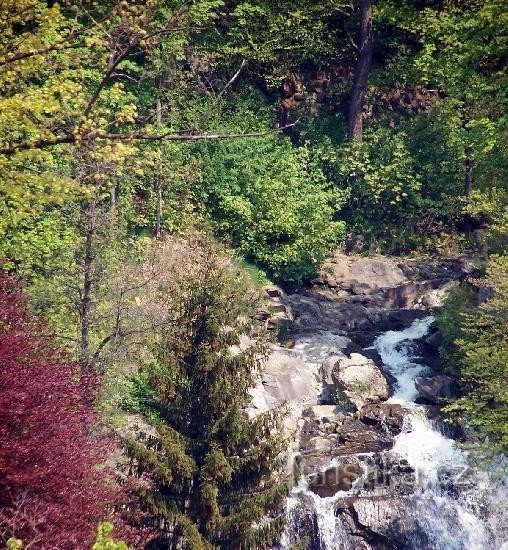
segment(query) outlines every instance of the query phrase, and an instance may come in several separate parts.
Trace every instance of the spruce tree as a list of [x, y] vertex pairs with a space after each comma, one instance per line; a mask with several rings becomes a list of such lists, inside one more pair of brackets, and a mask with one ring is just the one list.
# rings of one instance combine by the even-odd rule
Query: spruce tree
[[284, 525], [283, 504], [287, 489], [282, 474], [282, 457], [286, 442], [281, 427], [283, 411], [275, 410], [250, 419], [245, 411], [251, 399], [248, 390], [255, 385], [266, 354], [266, 341], [261, 338], [250, 339], [253, 328], [252, 306], [245, 284], [218, 253], [214, 245], [207, 243], [200, 251], [188, 275], [174, 283], [172, 303], [173, 320], [158, 336], [154, 345], [154, 360], [143, 371], [138, 385], [143, 414], [154, 429], [152, 434], [141, 433], [138, 439], [127, 441], [127, 448], [139, 472], [149, 476], [152, 486], [141, 494], [143, 507], [157, 533], [150, 548], [225, 548], [230, 549], [269, 548], [280, 535]]

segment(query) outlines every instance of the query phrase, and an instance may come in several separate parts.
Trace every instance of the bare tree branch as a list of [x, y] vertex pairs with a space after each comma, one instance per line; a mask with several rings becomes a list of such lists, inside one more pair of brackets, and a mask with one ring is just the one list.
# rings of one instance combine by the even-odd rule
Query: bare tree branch
[[72, 37], [68, 37], [60, 42], [39, 50], [9, 55], [9, 56], [2, 60], [0, 60], [0, 67], [13, 63], [17, 61], [44, 54], [54, 51], [60, 51], [68, 49], [73, 49], [81, 46], [78, 44], [68, 44], [67, 42]]
[[37, 140], [21, 142], [11, 146], [0, 148], [0, 154], [7, 155], [11, 155], [23, 151], [35, 149], [41, 149], [63, 144], [74, 144], [81, 141], [101, 139], [115, 141], [169, 141], [190, 142], [234, 139], [262, 137], [276, 133], [280, 133], [297, 125], [299, 122], [298, 120], [293, 123], [281, 127], [260, 132], [244, 133], [210, 134], [177, 134], [167, 133], [163, 134], [127, 133], [115, 133], [93, 132], [84, 136], [80, 136], [75, 134], [68, 134], [45, 139], [42, 138]]
[[217, 95], [215, 99], [215, 103], [219, 103], [218, 102], [224, 94], [236, 81], [240, 75], [242, 70], [245, 66], [247, 62], [243, 59], [239, 68], [223, 88]]
[[184, 142], [207, 141], [261, 137], [276, 133], [282, 132], [297, 125], [299, 121], [295, 122], [281, 127], [260, 132], [244, 133], [231, 133], [223, 134], [219, 133], [211, 134], [197, 134], [183, 135], [167, 133], [158, 135], [154, 134], [132, 133], [119, 134], [111, 133], [97, 133], [96, 137], [100, 139], [126, 141], [130, 140], [151, 141], [177, 141]]
[[192, 27], [167, 27], [139, 37], [138, 37], [127, 45], [125, 47], [110, 63], [100, 82], [92, 95], [83, 113], [85, 118], [89, 115], [100, 96], [103, 89], [120, 63], [137, 47], [143, 43], [156, 36], [163, 36], [175, 32], [179, 32], [183, 30], [192, 30], [196, 28]]

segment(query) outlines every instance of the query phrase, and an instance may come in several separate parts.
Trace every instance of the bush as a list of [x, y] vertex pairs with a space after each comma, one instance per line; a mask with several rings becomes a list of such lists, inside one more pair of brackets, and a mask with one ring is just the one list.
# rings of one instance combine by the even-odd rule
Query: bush
[[226, 142], [203, 145], [205, 173], [203, 177], [204, 183], [201, 193], [218, 233], [229, 238], [234, 246], [248, 258], [267, 270], [274, 279], [292, 285], [298, 285], [312, 276], [322, 261], [344, 236], [344, 223], [334, 220], [334, 206], [327, 182], [321, 170], [311, 160], [306, 148], [293, 148], [289, 140], [273, 137], [259, 140]]
[[405, 142], [405, 134], [389, 129], [370, 129], [365, 134], [363, 143], [345, 143], [337, 147], [331, 147], [327, 154], [328, 174], [338, 191], [347, 192], [349, 197], [343, 209], [343, 215], [354, 230], [367, 234], [375, 235], [383, 232], [388, 228], [402, 227], [412, 218], [419, 205], [420, 195], [420, 180]]
[[0, 536], [19, 538], [28, 547], [59, 549], [83, 547], [92, 542], [96, 525], [106, 513], [106, 506], [113, 502], [114, 493], [104, 470], [98, 470], [97, 465], [105, 459], [107, 448], [103, 440], [90, 438], [90, 430], [96, 423], [93, 402], [95, 383], [94, 377], [78, 377], [78, 370], [55, 346], [51, 338], [44, 335], [45, 327], [30, 315], [23, 296], [15, 281], [0, 272], [0, 355], [2, 362], [0, 373], [0, 511]]
[[446, 356], [452, 361], [458, 371], [465, 390], [464, 395], [444, 409], [452, 416], [468, 428], [470, 434], [503, 453], [508, 449], [508, 393], [507, 389], [508, 367], [506, 359], [508, 355], [508, 255], [491, 257], [487, 265], [485, 280], [478, 283], [490, 289], [493, 294], [492, 298], [477, 307], [465, 306], [459, 294], [452, 295], [438, 321], [445, 337], [451, 340], [453, 353]]

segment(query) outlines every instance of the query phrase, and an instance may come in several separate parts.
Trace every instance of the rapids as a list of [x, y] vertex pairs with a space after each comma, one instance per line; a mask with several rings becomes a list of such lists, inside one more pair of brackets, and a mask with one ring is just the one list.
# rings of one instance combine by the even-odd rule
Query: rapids
[[[434, 319], [429, 316], [415, 322], [406, 330], [385, 332], [376, 338], [374, 346], [383, 361], [383, 369], [396, 381], [390, 402], [402, 405], [407, 411], [402, 432], [395, 439], [393, 448], [385, 452], [408, 463], [414, 471], [415, 483], [401, 510], [397, 508], [396, 528], [376, 540], [372, 538], [366, 546], [351, 534], [351, 528], [338, 511], [340, 505], [365, 496], [361, 489], [367, 475], [360, 477], [349, 491], [339, 491], [331, 497], [322, 498], [309, 490], [307, 480], [303, 477], [295, 484], [287, 501], [288, 526], [281, 542], [281, 548], [288, 549], [297, 541], [307, 536], [307, 548], [323, 550], [355, 550], [359, 548], [405, 548], [417, 550], [508, 550], [507, 482], [500, 467], [488, 473], [472, 465], [470, 456], [449, 437], [443, 425], [428, 418], [430, 407], [414, 403], [417, 396], [414, 379], [428, 371], [427, 367], [418, 362], [412, 344], [426, 335]], [[363, 504], [372, 506], [373, 514], [383, 514], [373, 499]], [[332, 458], [330, 465], [338, 464], [341, 458]], [[315, 361], [316, 349], [308, 361]], [[302, 521], [302, 509], [306, 519]]]

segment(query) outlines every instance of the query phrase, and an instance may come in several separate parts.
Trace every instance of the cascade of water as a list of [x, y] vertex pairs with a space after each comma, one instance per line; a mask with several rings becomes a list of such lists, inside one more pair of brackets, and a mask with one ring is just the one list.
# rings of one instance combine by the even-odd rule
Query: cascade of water
[[[353, 550], [346, 530], [340, 517], [336, 516], [335, 512], [337, 501], [350, 495], [350, 492], [342, 491], [337, 492], [333, 497], [321, 498], [310, 490], [306, 479], [302, 478], [296, 487], [292, 490], [291, 495], [287, 500], [286, 507], [286, 516], [291, 529], [298, 531], [297, 525], [307, 514], [307, 520], [314, 521], [319, 540], [314, 543], [324, 550], [330, 549], [339, 550]], [[287, 529], [280, 542], [281, 548], [286, 549], [292, 548], [292, 542], [289, 531]]]
[[467, 453], [457, 447], [454, 441], [446, 436], [442, 430], [427, 418], [427, 408], [413, 404], [417, 394], [414, 383], [415, 377], [425, 372], [426, 367], [412, 361], [410, 341], [424, 337], [434, 319], [430, 316], [413, 323], [407, 330], [386, 332], [377, 338], [374, 344], [381, 356], [384, 366], [398, 381], [391, 401], [401, 403], [411, 411], [405, 421], [403, 432], [397, 437], [392, 452], [404, 458], [413, 468], [416, 474], [417, 488], [412, 502], [417, 523], [420, 529], [412, 538], [412, 548], [418, 549], [431, 548], [441, 550], [482, 550], [497, 547], [487, 528], [485, 519], [480, 516], [474, 504], [478, 499], [478, 484], [473, 482], [473, 495], [470, 487], [461, 487], [465, 481], [469, 469]]
[[[408, 329], [400, 331], [389, 331], [379, 336], [373, 344], [382, 358], [384, 366], [396, 380], [396, 386], [390, 402], [401, 404], [408, 412], [402, 432], [396, 439], [390, 454], [406, 461], [415, 470], [416, 484], [413, 495], [408, 500], [406, 514], [410, 519], [408, 532], [404, 533], [406, 548], [417, 550], [508, 550], [508, 543], [503, 544], [502, 524], [507, 518], [502, 506], [496, 506], [493, 499], [507, 500], [506, 482], [494, 485], [489, 474], [470, 471], [467, 453], [457, 447], [454, 441], [434, 422], [427, 418], [427, 407], [414, 404], [417, 393], [414, 382], [416, 377], [427, 372], [427, 367], [415, 361], [412, 342], [425, 336], [434, 319], [430, 316], [414, 322]], [[288, 519], [298, 514], [299, 506], [311, 511], [318, 533], [318, 543], [311, 547], [323, 550], [347, 550], [354, 547], [340, 518], [335, 513], [338, 498], [355, 498], [355, 488], [328, 498], [321, 498], [309, 490], [306, 480], [302, 479], [293, 490], [288, 502]], [[291, 538], [287, 532], [280, 546], [287, 549], [290, 545]], [[313, 353], [309, 361], [317, 361]]]
[[433, 321], [433, 317], [429, 316], [423, 319], [417, 320], [407, 329], [400, 331], [388, 331], [381, 335], [375, 340], [374, 345], [380, 355], [384, 365], [397, 380], [397, 387], [390, 401], [405, 404], [409, 402], [413, 402], [418, 395], [414, 383], [415, 378], [421, 374], [425, 373], [426, 369], [424, 365], [414, 362], [412, 357], [411, 348], [408, 344], [413, 341], [418, 340], [425, 336], [428, 332], [429, 328]]

